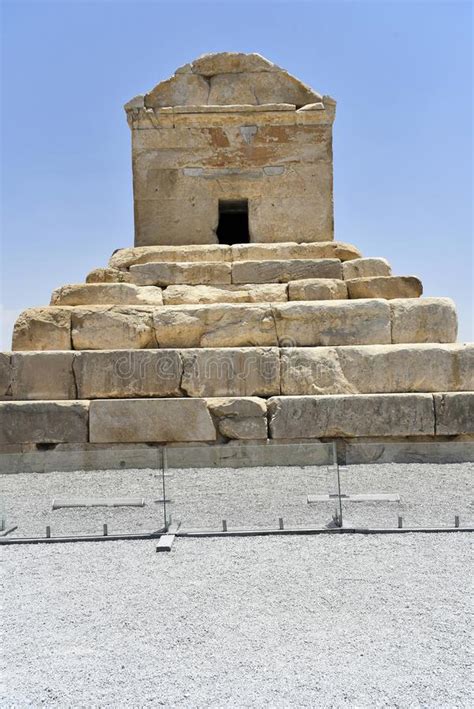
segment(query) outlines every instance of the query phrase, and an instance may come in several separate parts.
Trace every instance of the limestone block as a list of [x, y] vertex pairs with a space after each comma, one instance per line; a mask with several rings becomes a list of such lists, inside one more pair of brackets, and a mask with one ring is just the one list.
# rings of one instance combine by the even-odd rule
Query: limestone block
[[105, 268], [97, 268], [91, 271], [86, 277], [86, 283], [109, 283], [130, 282], [130, 274], [127, 272], [119, 270], [118, 268], [107, 267]]
[[274, 319], [270, 306], [252, 304], [246, 305], [217, 304], [198, 306], [185, 305], [181, 306], [165, 306], [154, 310], [154, 320], [155, 335], [159, 347], [223, 347], [272, 346], [277, 345], [277, 340]]
[[390, 301], [392, 324], [392, 343], [442, 342], [455, 342], [457, 334], [457, 318], [455, 306], [452, 300], [448, 298], [424, 298], [420, 299], [395, 299]]
[[40, 307], [38, 308], [31, 308], [22, 312], [14, 325], [12, 349], [16, 351], [25, 350], [66, 350], [71, 349], [71, 312], [69, 307]]
[[372, 395], [351, 395], [284, 397], [270, 398], [268, 402], [270, 436], [275, 439], [289, 439], [330, 437], [407, 436], [434, 435], [434, 418], [432, 394], [374, 394]]
[[164, 305], [195, 304], [234, 303], [283, 302], [287, 301], [287, 287], [283, 284], [250, 284], [235, 286], [231, 285], [213, 286], [190, 286], [186, 285], [168, 286], [163, 292]]
[[210, 78], [210, 87], [208, 103], [212, 105], [243, 104], [257, 104], [258, 100], [254, 92], [252, 82], [249, 75], [240, 73], [230, 73], [228, 74], [219, 74]]
[[172, 284], [200, 284], [231, 284], [231, 265], [226, 263], [205, 262], [199, 263], [190, 263], [153, 263], [130, 265], [131, 280], [136, 284], [141, 286], [150, 285], [166, 286]]
[[399, 345], [374, 345], [285, 349], [281, 351], [281, 393], [285, 395], [328, 394], [406, 393], [474, 390], [474, 345], [440, 344], [403, 344]]
[[469, 392], [435, 394], [434, 398], [436, 427], [435, 432], [438, 435], [452, 435], [469, 434], [474, 433], [474, 391]]
[[287, 261], [241, 261], [232, 263], [232, 280], [233, 284], [266, 283], [280, 283], [294, 280], [312, 278], [342, 278], [341, 263], [338, 259], [327, 259], [311, 260], [295, 259]]
[[303, 243], [260, 243], [238, 244], [232, 246], [232, 261], [259, 261], [297, 259], [338, 259], [342, 261], [357, 259], [361, 256], [360, 251], [354, 246], [342, 242], [329, 241], [325, 242]]
[[31, 352], [13, 353], [12, 361], [13, 385], [12, 383], [13, 400], [67, 400], [76, 398], [76, 388], [73, 375], [72, 365], [74, 352], [43, 351], [45, 352]]
[[125, 269], [135, 264], [158, 262], [230, 262], [232, 252], [230, 246], [209, 244], [178, 246], [143, 246], [120, 249], [114, 252], [110, 259], [109, 264], [109, 268]]
[[392, 271], [389, 262], [383, 258], [375, 258], [363, 258], [353, 259], [344, 263], [342, 267], [343, 271], [343, 278], [347, 280], [358, 278], [364, 278], [380, 276], [391, 276]]
[[88, 441], [88, 403], [75, 401], [61, 402], [30, 401], [26, 402], [0, 402], [0, 444], [32, 443], [80, 443]]
[[205, 401], [201, 399], [130, 399], [128, 400], [98, 400], [90, 402], [90, 442], [100, 443], [212, 441], [216, 440], [216, 431]]
[[220, 398], [207, 400], [208, 407], [216, 423], [219, 433], [226, 438], [250, 440], [261, 439], [267, 439], [267, 428], [266, 405], [264, 400], [254, 397], [246, 398]]
[[189, 396], [194, 397], [249, 396], [272, 396], [280, 393], [280, 365], [279, 352], [277, 348], [233, 348], [229, 347], [221, 349], [198, 349], [183, 350], [182, 354], [183, 364], [183, 375], [180, 388]]
[[131, 306], [127, 307], [113, 306], [91, 306], [87, 308], [74, 308], [72, 314], [72, 336], [73, 348], [77, 350], [88, 349], [139, 349], [156, 347], [152, 319], [153, 308], [145, 306]]
[[87, 351], [74, 354], [74, 370], [77, 387], [77, 398], [84, 399], [158, 397], [181, 397], [180, 385], [183, 367], [180, 353], [175, 350], [122, 350], [120, 351]]
[[257, 53], [251, 53], [247, 54], [234, 52], [223, 52], [221, 53], [211, 53], [205, 54], [195, 60], [189, 65], [192, 72], [206, 76], [212, 76], [218, 74], [278, 71], [278, 67]]
[[417, 278], [413, 276], [388, 276], [384, 277], [366, 277], [351, 279], [346, 279], [349, 298], [353, 299], [366, 298], [383, 298], [387, 299], [404, 298], [417, 298], [422, 295], [423, 289], [421, 281]]
[[369, 344], [389, 344], [391, 338], [390, 323], [390, 305], [382, 300], [361, 300], [356, 302], [348, 301], [290, 302], [286, 304], [274, 304], [273, 309], [280, 346], [303, 346]]
[[149, 108], [155, 108], [178, 105], [199, 105], [208, 103], [209, 88], [209, 84], [203, 77], [196, 74], [187, 74], [183, 73], [172, 77], [165, 81], [160, 82], [152, 91], [145, 95], [145, 106]]
[[0, 400], [11, 399], [12, 398], [12, 384], [13, 376], [11, 356], [9, 353], [0, 352]]
[[288, 285], [288, 300], [292, 301], [297, 300], [322, 300], [347, 299], [347, 288], [345, 283], [341, 280], [337, 279], [320, 278], [318, 279], [305, 279], [297, 281], [290, 281]]
[[115, 304], [162, 305], [163, 301], [161, 289], [155, 286], [141, 287], [132, 284], [122, 283], [95, 283], [91, 284], [74, 284], [66, 285], [55, 290], [52, 295], [51, 305], [69, 305], [73, 306], [95, 304], [102, 305]]

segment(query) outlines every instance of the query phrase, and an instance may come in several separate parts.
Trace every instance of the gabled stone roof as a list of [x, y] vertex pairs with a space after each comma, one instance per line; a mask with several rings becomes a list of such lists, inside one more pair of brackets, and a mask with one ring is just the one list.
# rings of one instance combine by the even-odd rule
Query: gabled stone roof
[[298, 108], [305, 105], [322, 102], [322, 96], [278, 66], [256, 53], [224, 53], [206, 54], [190, 63], [178, 68], [172, 77], [158, 84], [144, 96], [144, 105], [148, 108], [158, 108], [176, 106], [232, 105], [293, 104]]

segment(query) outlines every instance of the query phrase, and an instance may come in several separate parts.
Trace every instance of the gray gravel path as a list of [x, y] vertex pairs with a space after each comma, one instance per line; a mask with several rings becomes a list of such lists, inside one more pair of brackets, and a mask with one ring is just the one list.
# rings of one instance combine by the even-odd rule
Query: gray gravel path
[[[148, 531], [160, 528], [163, 520], [162, 505], [154, 501], [162, 496], [161, 473], [150, 470], [118, 470], [90, 472], [3, 475], [1, 481], [8, 525], [17, 524], [16, 536], [44, 535], [46, 524], [51, 526], [53, 535], [102, 533], [102, 523], [107, 522], [110, 533]], [[279, 517], [283, 517], [287, 526], [311, 525], [322, 526], [331, 519], [335, 503], [307, 504], [307, 494], [321, 494], [336, 490], [334, 473], [325, 467], [279, 467], [170, 470], [170, 477], [166, 478], [167, 496], [172, 499], [169, 509], [174, 519], [180, 519], [184, 527], [219, 528], [224, 517], [230, 527], [277, 526]], [[403, 516], [405, 526], [453, 526], [455, 514], [460, 515], [462, 526], [474, 525], [474, 511], [472, 502], [473, 464], [392, 464], [353, 465], [342, 471], [342, 492], [362, 493], [391, 492], [400, 493], [401, 502], [346, 503], [343, 511], [348, 522], [358, 526], [396, 527], [398, 514]], [[89, 508], [52, 510], [52, 499], [59, 496], [121, 497], [144, 497], [147, 505], [142, 508]]]
[[470, 536], [462, 533], [371, 537], [314, 537], [178, 540], [170, 554], [156, 555], [152, 541], [18, 547], [3, 549], [3, 653], [5, 689], [0, 706], [97, 707], [430, 707], [472, 707], [469, 654], [472, 607], [469, 584]]

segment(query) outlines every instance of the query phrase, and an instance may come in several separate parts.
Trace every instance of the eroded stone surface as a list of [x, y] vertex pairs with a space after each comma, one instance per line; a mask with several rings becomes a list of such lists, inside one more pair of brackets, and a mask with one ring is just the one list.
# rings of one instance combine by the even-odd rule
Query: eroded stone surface
[[347, 301], [291, 302], [284, 304], [277, 304], [273, 306], [278, 339], [281, 346], [303, 346], [359, 344], [383, 344], [391, 342], [390, 321], [390, 308], [387, 302], [380, 300], [362, 300], [355, 302]]
[[77, 443], [88, 442], [88, 402], [68, 401], [57, 402], [35, 401], [0, 402], [0, 444], [30, 443]]
[[154, 335], [152, 315], [154, 309], [150, 306], [131, 306], [127, 307], [113, 306], [91, 306], [87, 308], [74, 308], [72, 312], [72, 340], [74, 349], [78, 350], [89, 349], [95, 350], [106, 349], [142, 349], [156, 346], [156, 341]]
[[378, 345], [283, 349], [281, 353], [281, 393], [285, 395], [393, 393], [414, 392], [465, 391], [474, 390], [474, 345], [406, 344], [402, 345]]
[[299, 259], [284, 261], [249, 261], [233, 262], [232, 267], [232, 280], [233, 284], [266, 283], [282, 283], [298, 279], [317, 278], [342, 278], [341, 263], [338, 259], [305, 260]]
[[11, 399], [12, 397], [12, 381], [13, 375], [12, 370], [11, 355], [8, 353], [0, 352], [0, 400]]
[[183, 368], [181, 354], [175, 350], [124, 350], [120, 351], [100, 351], [75, 353], [74, 369], [77, 386], [77, 397], [81, 399], [110, 398], [167, 397], [181, 396], [180, 386]]
[[452, 300], [448, 298], [422, 298], [418, 299], [396, 299], [390, 301], [392, 324], [392, 343], [398, 343], [437, 342], [444, 343], [455, 342], [457, 334], [457, 318], [455, 306]]
[[436, 428], [436, 435], [457, 435], [474, 433], [474, 391], [470, 392], [435, 394], [434, 397]]
[[417, 278], [413, 276], [389, 276], [385, 277], [367, 277], [351, 279], [346, 279], [349, 298], [353, 299], [368, 298], [383, 298], [387, 299], [404, 298], [417, 298], [422, 295], [423, 289], [421, 281]]
[[105, 304], [142, 304], [163, 305], [161, 289], [154, 286], [139, 287], [129, 283], [91, 283], [89, 284], [74, 284], [66, 285], [55, 290], [52, 295], [51, 305], [74, 305]]
[[183, 284], [191, 285], [196, 284], [231, 284], [231, 265], [227, 263], [204, 262], [200, 263], [182, 263], [155, 263], [139, 264], [130, 266], [130, 278], [136, 284], [142, 286], [163, 286]]
[[346, 285], [342, 280], [334, 279], [321, 278], [319, 279], [305, 279], [297, 281], [289, 282], [288, 287], [288, 300], [292, 301], [297, 300], [320, 300], [347, 299], [347, 289]]
[[76, 388], [72, 370], [73, 352], [45, 351], [41, 352], [25, 352], [12, 354], [12, 398], [20, 400], [67, 400], [76, 398]]
[[16, 351], [27, 350], [66, 350], [71, 349], [71, 313], [68, 307], [40, 307], [27, 309], [19, 316], [14, 326], [13, 334], [12, 349]]
[[342, 261], [359, 258], [361, 254], [355, 246], [343, 242], [327, 241], [328, 242], [302, 243], [291, 242], [287, 243], [260, 243], [236, 244], [232, 246], [232, 261], [256, 261], [302, 259], [338, 259]]
[[105, 268], [97, 268], [91, 271], [86, 277], [86, 283], [122, 283], [130, 282], [130, 274], [117, 268], [107, 267]]
[[383, 258], [378, 258], [371, 257], [367, 258], [359, 258], [344, 262], [342, 267], [343, 273], [343, 278], [349, 280], [349, 279], [373, 277], [380, 276], [382, 277], [391, 275], [391, 268], [389, 262]]
[[249, 398], [229, 398], [207, 399], [207, 405], [217, 425], [219, 433], [226, 438], [249, 440], [267, 438], [266, 401], [255, 397]]
[[280, 362], [278, 348], [256, 348], [236, 348], [185, 350], [182, 352], [183, 366], [182, 390], [190, 397], [252, 396], [270, 396], [280, 393]]
[[217, 74], [258, 72], [265, 71], [277, 71], [278, 67], [258, 53], [253, 53], [221, 52], [219, 53], [211, 53], [205, 54], [193, 61], [189, 66], [189, 71], [206, 76], [212, 76]]
[[271, 307], [263, 305], [240, 305], [223, 304], [221, 305], [189, 306], [165, 306], [159, 309], [155, 309], [153, 318], [156, 338], [159, 347], [225, 347], [270, 346], [277, 344], [275, 325]]
[[163, 292], [164, 305], [197, 304], [228, 303], [257, 303], [261, 302], [268, 303], [275, 301], [287, 301], [287, 289], [285, 284], [249, 284], [251, 285], [191, 286], [185, 285], [169, 286]]
[[216, 431], [204, 399], [139, 399], [117, 400], [98, 400], [90, 402], [90, 441], [98, 443], [207, 441], [216, 440]]
[[109, 263], [109, 267], [119, 269], [126, 269], [135, 264], [159, 262], [230, 262], [232, 259], [232, 255], [231, 247], [222, 245], [213, 244], [205, 244], [203, 245], [169, 246], [142, 246], [119, 249], [111, 256]]
[[372, 395], [351, 395], [284, 397], [270, 398], [268, 402], [270, 436], [276, 439], [287, 439], [331, 437], [394, 436], [434, 435], [434, 418], [433, 399], [431, 394], [374, 394]]

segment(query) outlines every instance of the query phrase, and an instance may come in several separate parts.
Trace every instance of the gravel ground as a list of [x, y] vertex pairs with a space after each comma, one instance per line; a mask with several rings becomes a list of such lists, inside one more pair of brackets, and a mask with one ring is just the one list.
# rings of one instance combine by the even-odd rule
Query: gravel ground
[[[107, 522], [110, 533], [159, 530], [163, 523], [163, 506], [154, 500], [162, 497], [161, 472], [150, 470], [117, 470], [113, 471], [35, 474], [15, 474], [2, 476], [2, 495], [5, 505], [7, 526], [19, 525], [13, 536], [44, 535], [46, 525], [51, 525], [52, 535], [102, 533], [102, 523]], [[335, 503], [307, 504], [307, 494], [323, 494], [336, 490], [335, 473], [325, 467], [295, 467], [279, 467], [171, 470], [166, 480], [167, 496], [173, 502], [168, 506], [174, 520], [180, 520], [184, 528], [221, 528], [222, 518], [227, 520], [228, 528], [277, 526], [279, 517], [283, 517], [286, 526], [324, 525], [331, 519]], [[460, 516], [462, 526], [474, 525], [472, 497], [473, 464], [397, 464], [353, 465], [342, 471], [342, 491], [348, 493], [396, 492], [400, 494], [401, 502], [344, 503], [345, 522], [358, 526], [397, 527], [397, 515], [402, 515], [405, 526], [453, 526], [455, 513]], [[142, 508], [85, 508], [52, 510], [52, 499], [63, 496], [114, 497], [145, 497], [146, 505]]]
[[0, 706], [97, 707], [430, 707], [473, 707], [469, 653], [472, 608], [469, 585], [470, 534], [433, 535], [196, 539], [177, 539], [171, 553], [156, 555], [153, 541], [9, 547], [2, 551], [4, 609], [2, 653], [5, 687]]

